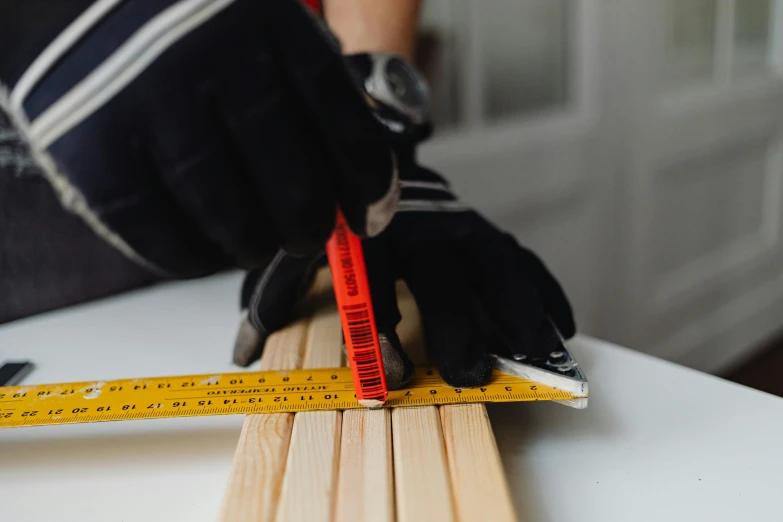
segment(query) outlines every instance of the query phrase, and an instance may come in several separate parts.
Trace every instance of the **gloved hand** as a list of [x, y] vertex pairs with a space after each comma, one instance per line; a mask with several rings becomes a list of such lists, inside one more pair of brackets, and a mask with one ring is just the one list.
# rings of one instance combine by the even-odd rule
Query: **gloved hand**
[[132, 2], [27, 0], [4, 5], [0, 23], [0, 78], [14, 89], [0, 94], [0, 106], [12, 115], [42, 170], [67, 208], [83, 217], [99, 235], [138, 262], [157, 272], [183, 277], [202, 275], [232, 262], [248, 267], [265, 265], [279, 248], [298, 254], [312, 254], [322, 248], [333, 227], [338, 203], [354, 233], [370, 237], [380, 232], [391, 220], [398, 195], [395, 162], [380, 125], [374, 118], [329, 35], [298, 0], [136, 0]]
[[[420, 309], [428, 352], [445, 381], [456, 387], [474, 387], [486, 383], [491, 375], [490, 353], [511, 357], [544, 357], [559, 347], [561, 335], [568, 338], [575, 334], [575, 326], [570, 305], [560, 286], [535, 254], [519, 245], [514, 238], [498, 229], [455, 197], [442, 177], [416, 163], [414, 155], [416, 142], [427, 135], [427, 128], [416, 126], [391, 108], [378, 104], [376, 109], [379, 119], [386, 122], [399, 162], [401, 197], [396, 215], [387, 229], [377, 237], [364, 240], [363, 245], [388, 385], [392, 389], [403, 387], [412, 377], [413, 367], [394, 330], [401, 318], [396, 303], [395, 280], [404, 279]], [[266, 269], [251, 272], [246, 279], [242, 294], [243, 321], [234, 351], [234, 362], [245, 367], [260, 356], [266, 337], [286, 324], [297, 301], [304, 293], [323, 257], [297, 258], [281, 251]]]

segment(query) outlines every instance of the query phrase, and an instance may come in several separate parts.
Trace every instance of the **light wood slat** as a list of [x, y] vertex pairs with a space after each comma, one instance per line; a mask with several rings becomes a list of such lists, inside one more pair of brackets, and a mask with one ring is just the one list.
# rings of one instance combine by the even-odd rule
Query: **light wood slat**
[[274, 520], [274, 515], [280, 488], [280, 481], [285, 465], [293, 423], [293, 414], [271, 414], [267, 415], [248, 415], [245, 420], [236, 450], [229, 481], [227, 493], [219, 520], [226, 522], [262, 522]]
[[513, 522], [517, 520], [494, 436], [484, 403], [442, 406], [440, 410], [451, 484], [454, 500], [457, 519], [462, 522], [481, 520], [491, 520], [495, 522]]
[[[295, 415], [293, 432], [276, 522], [329, 522], [333, 513], [340, 449], [342, 414], [338, 411], [301, 412]], [[308, 332], [303, 368], [337, 367], [343, 362], [340, 339], [341, 326], [336, 307], [332, 302], [318, 307], [313, 313]], [[330, 277], [325, 273], [317, 286], [321, 288], [330, 288]]]
[[276, 520], [280, 522], [330, 522], [333, 510], [340, 446], [340, 439], [342, 415], [340, 411], [318, 411], [301, 413], [295, 415], [293, 432]]
[[340, 454], [338, 489], [334, 522], [357, 522], [361, 521], [384, 522], [394, 522], [394, 492], [393, 485], [391, 415], [388, 409], [378, 410], [348, 410], [343, 413], [342, 444]]
[[313, 312], [310, 321], [304, 359], [302, 368], [330, 368], [342, 366], [343, 361], [343, 351], [341, 345], [341, 336], [342, 328], [336, 305], [331, 295], [327, 296], [320, 293], [332, 293], [331, 278], [328, 271], [320, 273], [313, 292], [321, 294], [319, 298], [320, 304]]
[[339, 474], [335, 513], [335, 522], [354, 522], [361, 521], [394, 522], [394, 478], [392, 458], [391, 416], [388, 409], [381, 410], [348, 410], [343, 413], [342, 445], [340, 453]]
[[441, 425], [437, 407], [433, 406], [405, 407], [392, 409], [393, 453], [397, 517], [398, 522], [450, 522], [455, 520]]
[[[220, 518], [221, 522], [273, 522], [275, 518], [294, 419], [293, 413], [246, 416], [235, 455]], [[301, 366], [308, 335], [309, 318], [300, 312], [300, 317], [290, 325], [268, 337], [260, 363], [262, 371], [295, 369]], [[319, 274], [310, 295], [311, 297], [323, 292], [328, 285], [328, 275]]]
[[[226, 522], [270, 522], [274, 520], [294, 419], [293, 413], [278, 413], [265, 415], [246, 415], [233, 463], [220, 520]], [[302, 319], [268, 338], [262, 360], [262, 369], [267, 370], [287, 369], [282, 367], [289, 361], [301, 361], [301, 352], [307, 335], [307, 321]]]

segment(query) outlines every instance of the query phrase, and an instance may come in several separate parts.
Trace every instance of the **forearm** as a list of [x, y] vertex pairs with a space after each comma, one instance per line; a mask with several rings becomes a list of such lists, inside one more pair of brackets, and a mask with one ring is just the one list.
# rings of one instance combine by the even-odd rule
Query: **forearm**
[[421, 0], [324, 0], [324, 13], [327, 23], [341, 42], [345, 54], [364, 52], [388, 52], [398, 54], [410, 61], [414, 59], [415, 44]]

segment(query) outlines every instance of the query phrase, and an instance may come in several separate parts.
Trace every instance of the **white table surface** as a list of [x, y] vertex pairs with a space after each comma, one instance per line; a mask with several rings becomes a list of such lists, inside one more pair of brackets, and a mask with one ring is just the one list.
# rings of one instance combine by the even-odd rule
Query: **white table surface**
[[[492, 421], [518, 511], [526, 521], [746, 521], [782, 520], [779, 497], [783, 491], [783, 400], [594, 339], [579, 338], [570, 343], [590, 381], [590, 407], [582, 412], [546, 402], [490, 405]], [[41, 521], [215, 521], [221, 502], [243, 416], [153, 420], [0, 430], [0, 520], [12, 522]], [[229, 363], [237, 316], [237, 292], [242, 277], [235, 273], [192, 282], [170, 284], [48, 314], [0, 327], [0, 360], [31, 359], [38, 365], [25, 384], [238, 370]]]

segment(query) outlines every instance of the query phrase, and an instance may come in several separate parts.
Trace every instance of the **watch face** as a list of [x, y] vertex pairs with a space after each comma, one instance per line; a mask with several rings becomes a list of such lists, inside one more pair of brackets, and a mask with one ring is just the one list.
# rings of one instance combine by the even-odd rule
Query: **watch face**
[[426, 108], [427, 102], [427, 98], [426, 87], [423, 86], [416, 72], [411, 69], [402, 59], [392, 57], [386, 64], [385, 73], [385, 77], [389, 90], [392, 92], [399, 102], [415, 110], [420, 110]]

